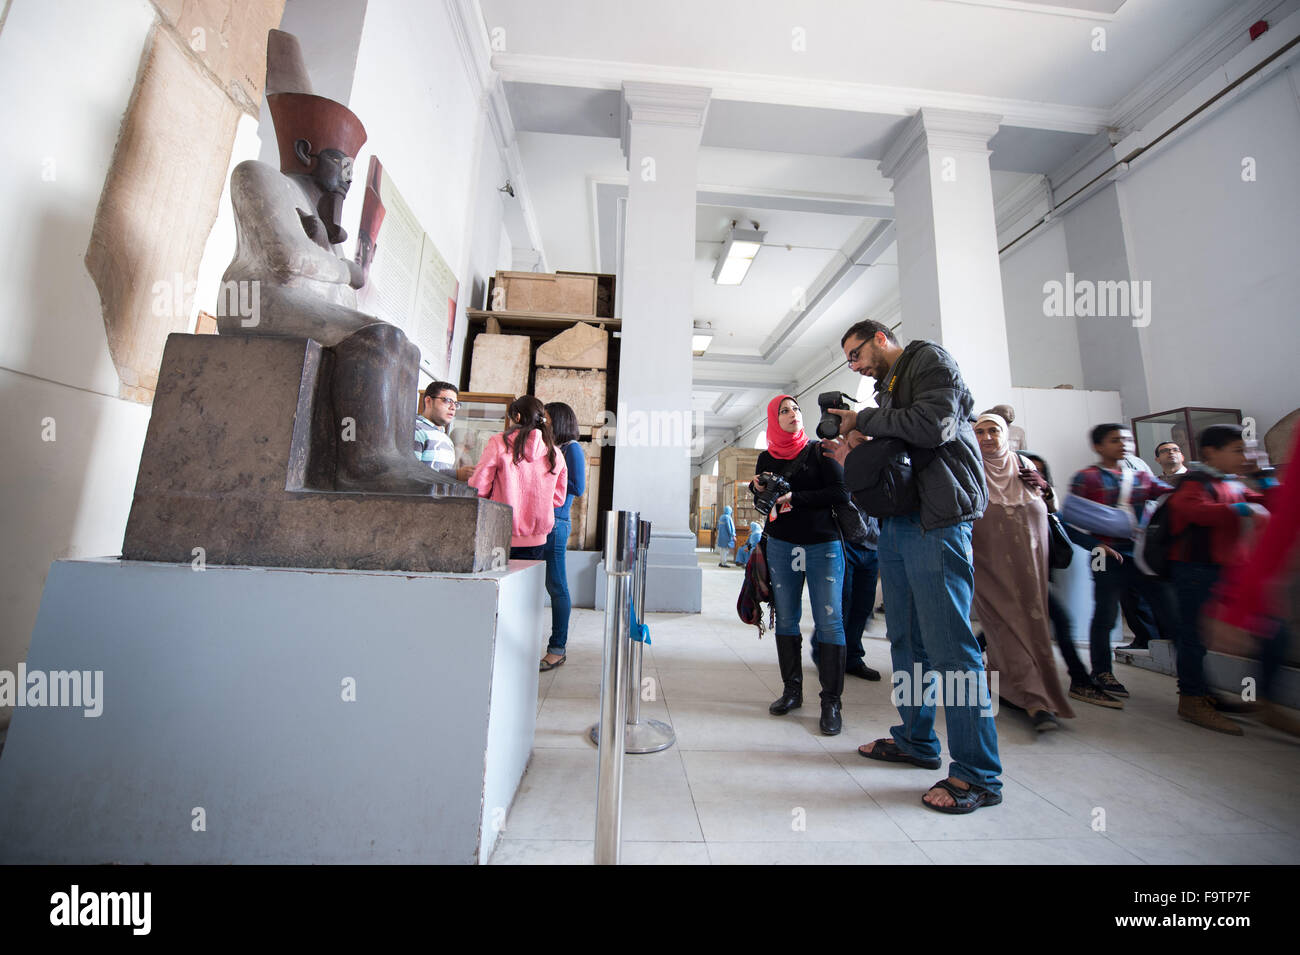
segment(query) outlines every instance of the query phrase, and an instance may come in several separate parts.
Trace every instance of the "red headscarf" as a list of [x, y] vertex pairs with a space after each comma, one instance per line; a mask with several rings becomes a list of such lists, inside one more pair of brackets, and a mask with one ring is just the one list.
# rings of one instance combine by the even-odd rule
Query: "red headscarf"
[[767, 450], [773, 457], [783, 460], [793, 460], [804, 448], [809, 440], [802, 428], [792, 434], [784, 430], [779, 423], [779, 407], [785, 399], [796, 400], [790, 395], [778, 395], [770, 401], [767, 407]]

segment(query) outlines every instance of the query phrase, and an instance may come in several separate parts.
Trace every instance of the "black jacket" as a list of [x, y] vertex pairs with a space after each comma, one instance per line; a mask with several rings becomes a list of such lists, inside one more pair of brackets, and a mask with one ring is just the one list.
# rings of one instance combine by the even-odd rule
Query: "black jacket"
[[[857, 430], [871, 437], [897, 437], [921, 452], [915, 464], [921, 501], [920, 522], [926, 531], [981, 518], [988, 501], [981, 456], [971, 422], [973, 399], [952, 356], [937, 343], [917, 339], [907, 345], [886, 380], [875, 382], [877, 408], [865, 408], [858, 413]], [[854, 451], [844, 462], [848, 486], [855, 486]], [[933, 459], [923, 465], [926, 449], [934, 449]]]
[[[809, 441], [800, 466], [787, 477], [791, 488], [791, 510], [778, 515], [777, 520], [768, 520], [764, 530], [765, 535], [793, 544], [818, 544], [840, 539], [840, 531], [831, 510], [832, 506], [849, 503], [850, 496], [844, 481], [844, 473], [838, 463], [822, 454], [820, 441]], [[781, 474], [791, 465], [791, 461], [778, 459], [765, 450], [758, 457], [756, 473], [770, 472]]]

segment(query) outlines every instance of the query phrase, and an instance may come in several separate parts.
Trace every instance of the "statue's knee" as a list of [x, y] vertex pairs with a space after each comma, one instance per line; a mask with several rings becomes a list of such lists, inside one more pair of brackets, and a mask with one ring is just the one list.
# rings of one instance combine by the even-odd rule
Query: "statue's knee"
[[359, 351], [377, 351], [389, 354], [395, 353], [402, 354], [407, 343], [406, 337], [400, 328], [384, 322], [376, 322], [360, 329], [345, 339], [335, 348], [343, 354]]

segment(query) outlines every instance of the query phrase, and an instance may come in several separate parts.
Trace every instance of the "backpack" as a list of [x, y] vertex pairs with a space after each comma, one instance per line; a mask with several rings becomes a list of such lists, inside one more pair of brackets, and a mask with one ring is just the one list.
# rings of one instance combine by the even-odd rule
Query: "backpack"
[[766, 534], [750, 555], [745, 567], [744, 578], [737, 602], [737, 613], [742, 622], [758, 627], [760, 640], [765, 632], [762, 603], [768, 603], [767, 628], [775, 629], [775, 610], [766, 555]]
[[1134, 534], [1134, 544], [1133, 555], [1138, 567], [1144, 574], [1162, 579], [1169, 579], [1169, 555], [1173, 544], [1179, 535], [1173, 534], [1171, 530], [1172, 516], [1169, 504], [1179, 486], [1187, 479], [1208, 482], [1214, 479], [1195, 471], [1190, 470], [1182, 475], [1174, 492], [1167, 494], [1155, 502], [1149, 502]]
[[[921, 504], [917, 473], [931, 463], [938, 454], [938, 449], [913, 447], [896, 437], [877, 437], [860, 445], [849, 454], [844, 463], [845, 482], [851, 493], [852, 500], [864, 516], [879, 518], [909, 515], [920, 510]], [[912, 360], [913, 355], [908, 355], [905, 363], [902, 357], [891, 379], [896, 381]], [[891, 407], [896, 407], [891, 398]]]
[[854, 503], [864, 515], [880, 518], [911, 514], [920, 510], [920, 497], [915, 472], [933, 460], [935, 453], [932, 449], [914, 449], [898, 438], [886, 437], [864, 442], [851, 452], [845, 462], [845, 477]]

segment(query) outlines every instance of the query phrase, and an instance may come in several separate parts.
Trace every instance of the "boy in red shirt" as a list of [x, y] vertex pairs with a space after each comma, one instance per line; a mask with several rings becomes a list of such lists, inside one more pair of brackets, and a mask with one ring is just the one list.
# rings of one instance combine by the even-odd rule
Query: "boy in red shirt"
[[[1180, 717], [1203, 727], [1232, 735], [1243, 735], [1242, 728], [1219, 713], [1204, 676], [1205, 645], [1200, 622], [1202, 610], [1224, 570], [1244, 561], [1248, 534], [1263, 527], [1268, 518], [1264, 493], [1247, 487], [1237, 476], [1255, 470], [1246, 450], [1240, 425], [1219, 424], [1206, 427], [1199, 437], [1200, 461], [1189, 464], [1169, 502], [1170, 574], [1180, 606], [1177, 663]], [[1272, 486], [1272, 478], [1260, 478], [1262, 487]]]

